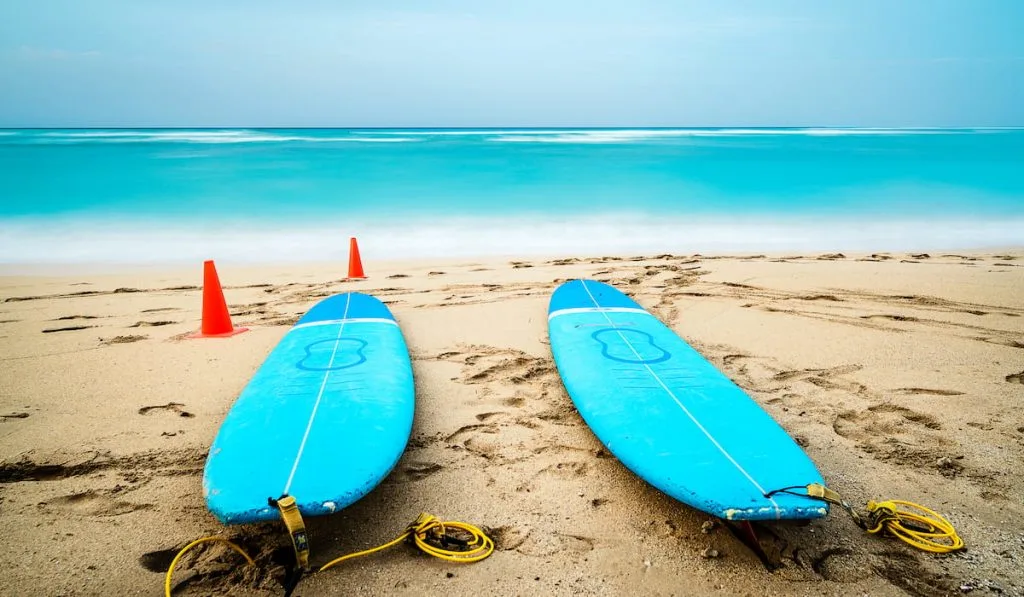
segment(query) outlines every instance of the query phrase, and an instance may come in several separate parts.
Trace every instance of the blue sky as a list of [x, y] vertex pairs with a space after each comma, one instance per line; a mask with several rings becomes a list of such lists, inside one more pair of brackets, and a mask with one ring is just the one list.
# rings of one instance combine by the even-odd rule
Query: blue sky
[[49, 126], [968, 126], [1024, 126], [1024, 0], [733, 0], [625, 0], [407, 1], [121, 0], [6, 0], [0, 6], [0, 127]]

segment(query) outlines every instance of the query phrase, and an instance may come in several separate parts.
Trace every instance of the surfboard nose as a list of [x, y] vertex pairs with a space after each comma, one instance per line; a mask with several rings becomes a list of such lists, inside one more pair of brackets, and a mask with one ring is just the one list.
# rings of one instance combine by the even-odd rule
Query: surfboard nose
[[353, 292], [338, 294], [324, 299], [312, 307], [296, 324], [306, 324], [319, 321], [337, 320], [344, 317], [351, 318], [370, 318], [394, 320], [394, 316], [386, 305], [374, 297], [365, 294]]
[[549, 304], [549, 314], [565, 309], [590, 308], [617, 308], [642, 309], [637, 303], [624, 294], [603, 283], [593, 280], [578, 279], [564, 282], [552, 294]]

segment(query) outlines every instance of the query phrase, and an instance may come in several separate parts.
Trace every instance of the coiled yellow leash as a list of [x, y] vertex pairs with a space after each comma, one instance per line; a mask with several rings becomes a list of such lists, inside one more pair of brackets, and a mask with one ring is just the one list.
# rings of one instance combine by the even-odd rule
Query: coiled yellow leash
[[[890, 500], [881, 502], [870, 501], [867, 505], [867, 510], [873, 523], [871, 527], [864, 529], [869, 533], [874, 534], [882, 532], [894, 536], [912, 546], [931, 553], [949, 553], [965, 548], [965, 544], [947, 519], [935, 511], [914, 503], [900, 500]], [[915, 510], [900, 509], [901, 505]]]
[[[766, 498], [778, 492], [818, 499], [840, 506], [848, 512], [856, 524], [870, 534], [889, 534], [918, 549], [933, 553], [949, 553], [964, 549], [965, 545], [950, 522], [940, 514], [928, 508], [911, 502], [899, 500], [888, 500], [880, 502], [870, 501], [866, 506], [867, 514], [866, 518], [861, 515], [835, 491], [817, 483], [804, 486], [788, 487], [768, 492]], [[806, 493], [796, 493], [792, 489], [804, 489]]]
[[[407, 527], [404, 533], [387, 543], [377, 547], [343, 556], [329, 562], [318, 570], [322, 572], [344, 561], [371, 554], [391, 547], [405, 540], [409, 540], [423, 552], [446, 561], [458, 563], [473, 563], [487, 558], [494, 550], [493, 540], [477, 527], [467, 523], [448, 521], [443, 522], [428, 513], [421, 513], [418, 518]], [[449, 529], [459, 529], [469, 536], [461, 537], [449, 533]], [[454, 550], [446, 548], [450, 544], [458, 545], [464, 549]]]
[[[422, 551], [432, 556], [452, 563], [471, 563], [481, 561], [493, 553], [495, 546], [493, 540], [477, 527], [467, 523], [452, 521], [441, 521], [431, 514], [421, 513], [405, 530], [401, 535], [383, 545], [339, 557], [320, 567], [317, 572], [322, 572], [347, 560], [379, 552], [405, 541], [412, 543]], [[294, 499], [289, 495], [273, 502], [280, 510], [296, 552], [296, 560], [301, 571], [308, 568], [309, 547], [304, 524]], [[218, 537], [207, 537], [190, 543], [177, 554], [167, 571], [165, 579], [165, 597], [171, 597], [171, 578], [176, 565], [186, 552], [203, 542], [223, 542], [243, 556], [251, 566], [255, 561], [235, 544], [226, 539]], [[448, 549], [454, 545], [458, 549]]]

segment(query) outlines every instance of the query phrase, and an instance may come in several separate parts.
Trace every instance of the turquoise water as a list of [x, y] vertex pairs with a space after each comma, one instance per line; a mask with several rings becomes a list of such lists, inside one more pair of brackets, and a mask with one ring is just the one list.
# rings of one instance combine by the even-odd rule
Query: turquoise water
[[337, 258], [350, 235], [385, 257], [649, 251], [965, 248], [1024, 244], [1024, 129], [707, 129], [245, 130], [0, 130], [0, 262], [77, 261], [168, 261], [221, 256], [241, 260], [292, 259], [306, 261]]

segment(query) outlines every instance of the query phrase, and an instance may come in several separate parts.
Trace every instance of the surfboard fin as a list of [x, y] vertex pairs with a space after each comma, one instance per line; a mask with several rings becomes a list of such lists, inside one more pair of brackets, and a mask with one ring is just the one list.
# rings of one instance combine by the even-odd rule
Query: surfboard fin
[[756, 528], [752, 522], [747, 520], [733, 521], [722, 519], [723, 526], [729, 530], [740, 542], [755, 554], [768, 571], [773, 571], [782, 566], [781, 562], [770, 557], [762, 544]]

